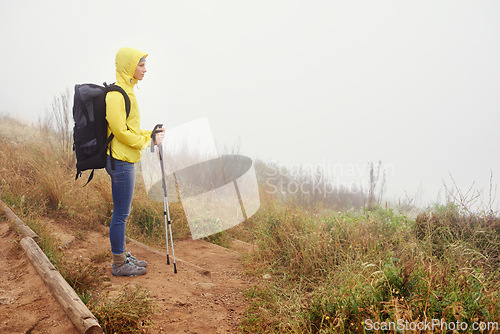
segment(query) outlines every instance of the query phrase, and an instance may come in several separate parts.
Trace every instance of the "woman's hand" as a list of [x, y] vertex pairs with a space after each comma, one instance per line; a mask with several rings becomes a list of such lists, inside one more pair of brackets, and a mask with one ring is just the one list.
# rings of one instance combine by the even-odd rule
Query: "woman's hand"
[[156, 145], [160, 145], [162, 143], [165, 136], [165, 129], [163, 128], [159, 128], [157, 129], [156, 130], [154, 144]]

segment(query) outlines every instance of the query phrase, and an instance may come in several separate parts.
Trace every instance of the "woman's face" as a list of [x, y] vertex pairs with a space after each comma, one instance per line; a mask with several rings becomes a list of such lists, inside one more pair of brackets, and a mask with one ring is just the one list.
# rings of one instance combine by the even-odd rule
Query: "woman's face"
[[135, 70], [134, 77], [134, 78], [138, 80], [142, 80], [143, 79], [146, 72], [147, 72], [146, 67], [146, 62], [144, 61], [138, 64]]

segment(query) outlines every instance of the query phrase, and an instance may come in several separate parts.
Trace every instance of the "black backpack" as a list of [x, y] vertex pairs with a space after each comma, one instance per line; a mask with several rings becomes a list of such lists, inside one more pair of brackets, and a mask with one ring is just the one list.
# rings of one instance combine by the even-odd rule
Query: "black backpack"
[[81, 176], [83, 171], [93, 169], [87, 181], [86, 185], [92, 180], [95, 169], [105, 168], [106, 164], [107, 149], [113, 139], [114, 135], [107, 136], [106, 104], [105, 100], [107, 92], [114, 91], [119, 91], [123, 96], [125, 101], [126, 111], [126, 117], [128, 118], [130, 111], [130, 100], [123, 88], [114, 84], [108, 85], [104, 82], [104, 86], [93, 84], [79, 84], [75, 85], [75, 89], [73, 109], [73, 118], [75, 123], [73, 131], [73, 137], [74, 141], [73, 148], [75, 152], [77, 161], [76, 166], [77, 171], [75, 181]]

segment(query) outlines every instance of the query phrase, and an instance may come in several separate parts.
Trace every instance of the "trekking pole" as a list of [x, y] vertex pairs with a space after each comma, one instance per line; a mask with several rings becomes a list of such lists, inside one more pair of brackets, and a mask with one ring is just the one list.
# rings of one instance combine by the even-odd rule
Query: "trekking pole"
[[169, 264], [168, 241], [168, 233], [170, 234], [170, 238], [172, 250], [173, 263], [174, 267], [174, 273], [177, 273], [176, 263], [174, 249], [174, 245], [172, 233], [171, 223], [169, 209], [167, 193], [163, 159], [163, 148], [161, 143], [158, 147], [160, 161], [162, 176], [162, 182], [164, 207], [165, 227], [166, 238], [167, 252], [167, 264]]
[[[163, 148], [162, 144], [158, 144], [158, 150], [160, 162], [162, 178], [163, 199], [164, 207], [165, 234], [166, 239], [167, 257], [167, 265], [171, 264], [170, 263], [169, 256], [169, 233], [170, 236], [172, 251], [174, 269], [174, 273], [177, 273], [176, 263], [175, 258], [174, 247], [170, 217], [166, 187], [166, 183], [164, 167], [163, 158]], [[152, 140], [151, 151], [154, 152], [154, 136], [156, 132], [157, 128], [161, 128], [163, 124], [157, 124], [154, 129], [152, 133]]]

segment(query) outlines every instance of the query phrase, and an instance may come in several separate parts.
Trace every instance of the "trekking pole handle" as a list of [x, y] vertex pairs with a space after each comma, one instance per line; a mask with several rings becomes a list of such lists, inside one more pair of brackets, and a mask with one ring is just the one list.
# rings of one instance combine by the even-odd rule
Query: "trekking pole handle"
[[160, 132], [160, 131], [156, 129], [158, 129], [163, 127], [163, 124], [156, 124], [151, 134], [151, 152], [154, 153], [154, 140], [156, 133]]

